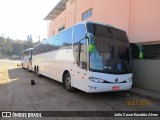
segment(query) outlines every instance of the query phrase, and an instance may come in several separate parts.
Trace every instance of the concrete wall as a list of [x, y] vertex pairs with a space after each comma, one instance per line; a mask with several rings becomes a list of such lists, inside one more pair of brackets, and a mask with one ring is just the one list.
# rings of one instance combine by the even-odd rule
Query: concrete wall
[[92, 8], [93, 10], [93, 14], [90, 18], [86, 19], [88, 20], [99, 22], [102, 22], [108, 24], [110, 24], [121, 29], [126, 30], [124, 31], [128, 32], [129, 16], [129, 0], [98, 0], [100, 1], [94, 0], [77, 0], [76, 3], [76, 22], [78, 22], [82, 21], [82, 14], [86, 11]]
[[75, 0], [69, 0], [66, 5], [66, 28], [70, 27], [75, 24], [76, 20], [75, 22], [76, 17], [75, 19], [76, 15], [75, 17], [76, 14], [76, 12], [75, 8], [76, 10], [75, 6], [76, 8]]
[[114, 26], [124, 30], [127, 32], [128, 32], [129, 16], [129, 1], [127, 0], [118, 0], [120, 1], [114, 0], [101, 0], [100, 2], [96, 0], [69, 0], [66, 4], [66, 10], [64, 11], [56, 18], [49, 24], [49, 30], [48, 37], [51, 37], [53, 34], [53, 30], [55, 35], [56, 34], [58, 33], [58, 28], [62, 26], [63, 25], [65, 25], [66, 28], [70, 27], [76, 23], [82, 21], [82, 14], [91, 8], [93, 9], [93, 14], [90, 18], [86, 19], [89, 20], [98, 22], [102, 22], [108, 24], [114, 25]]
[[140, 88], [147, 89], [147, 90], [151, 90], [155, 91], [160, 92], [160, 60], [150, 60], [146, 59], [140, 60], [136, 59], [138, 60], [133, 60], [133, 86]]
[[134, 42], [139, 42], [152, 41], [156, 41], [160, 40], [160, 0], [130, 0], [130, 17], [129, 36], [131, 41]]
[[65, 26], [66, 21], [65, 17], [66, 17], [65, 13], [66, 15], [66, 10], [64, 10], [58, 17], [49, 23], [49, 30], [48, 37], [50, 37], [58, 33], [58, 28], [64, 25]]
[[55, 35], [56, 34], [58, 33], [58, 28], [62, 26], [63, 24], [67, 28], [73, 25], [78, 22], [82, 21], [82, 13], [83, 13], [91, 8], [93, 9], [93, 15], [89, 18], [87, 20], [95, 21], [113, 25], [114, 26], [124, 30], [128, 33], [129, 39], [132, 42], [140, 42], [153, 41], [160, 40], [160, 13], [159, 15], [160, 7], [160, 0], [98, 0], [69, 0], [66, 5], [66, 10], [62, 12], [59, 16], [52, 21], [51, 21], [49, 29], [48, 37], [51, 37], [53, 34], [53, 30]]

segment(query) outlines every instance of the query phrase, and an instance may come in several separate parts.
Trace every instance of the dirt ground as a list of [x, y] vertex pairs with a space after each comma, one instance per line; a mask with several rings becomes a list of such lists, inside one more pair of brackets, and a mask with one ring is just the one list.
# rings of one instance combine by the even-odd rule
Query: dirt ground
[[[17, 66], [17, 64], [20, 64], [20, 61], [12, 61], [0, 60], [0, 111], [157, 111], [155, 110], [160, 111], [160, 102], [138, 96], [129, 92], [124, 91], [120, 92], [96, 93], [97, 94], [88, 94], [84, 92], [78, 90], [74, 93], [66, 91], [62, 86], [61, 83], [55, 81], [51, 79], [46, 77], [42, 77], [38, 78], [33, 72], [29, 72], [26, 70], [21, 68], [21, 66]], [[127, 107], [126, 102], [130, 100], [146, 100], [150, 101], [150, 105], [148, 106], [128, 106]], [[34, 81], [35, 79], [36, 85], [32, 86], [29, 82], [33, 79]], [[105, 118], [88, 118], [93, 120], [96, 119], [107, 119]], [[63, 118], [53, 118], [55, 119], [63, 119]], [[3, 120], [8, 120], [5, 118], [3, 118]], [[66, 119], [71, 119], [69, 118], [64, 118]], [[130, 118], [131, 120], [135, 118]], [[77, 118], [76, 119], [80, 119], [82, 118]], [[43, 118], [41, 119], [45, 119], [47, 118]], [[2, 119], [1, 117], [0, 120]]]

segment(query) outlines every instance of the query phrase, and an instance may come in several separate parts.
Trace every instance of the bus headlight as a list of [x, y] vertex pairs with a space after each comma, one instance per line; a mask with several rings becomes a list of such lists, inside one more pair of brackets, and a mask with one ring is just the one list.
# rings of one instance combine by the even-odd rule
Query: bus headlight
[[90, 77], [89, 76], [89, 80], [95, 82], [99, 83], [103, 83], [105, 81], [103, 80], [98, 78]]
[[126, 80], [126, 82], [132, 82], [132, 78], [129, 78], [131, 79]]

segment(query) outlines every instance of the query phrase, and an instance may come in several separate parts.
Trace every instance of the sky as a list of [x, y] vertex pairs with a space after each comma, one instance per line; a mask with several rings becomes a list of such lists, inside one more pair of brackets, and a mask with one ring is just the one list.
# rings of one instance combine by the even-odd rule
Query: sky
[[60, 0], [0, 0], [0, 36], [3, 35], [6, 37], [8, 37], [15, 40], [17, 39], [21, 40], [25, 40], [27, 39], [27, 35], [32, 35], [33, 41], [35, 41], [35, 42], [39, 40], [39, 35], [41, 40], [47, 38], [47, 23], [49, 23], [45, 20], [44, 19], [47, 15], [57, 4]]

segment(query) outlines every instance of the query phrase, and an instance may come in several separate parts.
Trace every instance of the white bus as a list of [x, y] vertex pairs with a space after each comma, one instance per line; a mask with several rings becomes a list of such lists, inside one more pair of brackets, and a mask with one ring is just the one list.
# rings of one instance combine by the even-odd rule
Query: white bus
[[21, 52], [21, 62], [22, 68], [26, 68], [28, 71], [32, 71], [32, 54], [33, 48], [28, 48], [30, 49], [27, 49]]
[[88, 93], [103, 92], [112, 91], [129, 90], [132, 85], [131, 58], [130, 53], [130, 45], [127, 37], [126, 32], [108, 25], [100, 23], [97, 23], [86, 21], [78, 23], [69, 29], [64, 30], [58, 34], [42, 42], [34, 47], [33, 52], [33, 69], [37, 76], [43, 75], [63, 83], [64, 87], [69, 91], [74, 91], [76, 88], [80, 90], [84, 91]]

